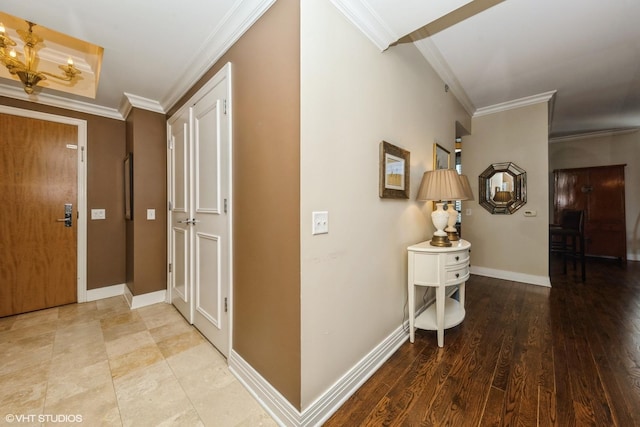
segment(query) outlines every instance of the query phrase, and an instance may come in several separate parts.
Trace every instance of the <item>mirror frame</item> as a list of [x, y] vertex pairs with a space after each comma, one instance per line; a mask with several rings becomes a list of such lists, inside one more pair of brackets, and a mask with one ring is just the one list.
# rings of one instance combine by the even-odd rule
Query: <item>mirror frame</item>
[[[526, 172], [521, 168], [512, 162], [504, 162], [500, 163], [493, 163], [479, 175], [479, 204], [492, 214], [512, 214], [527, 203], [526, 190], [527, 185], [526, 180]], [[513, 197], [509, 202], [505, 203], [496, 202], [491, 199], [491, 178], [498, 173], [506, 173], [512, 176], [514, 181]]]

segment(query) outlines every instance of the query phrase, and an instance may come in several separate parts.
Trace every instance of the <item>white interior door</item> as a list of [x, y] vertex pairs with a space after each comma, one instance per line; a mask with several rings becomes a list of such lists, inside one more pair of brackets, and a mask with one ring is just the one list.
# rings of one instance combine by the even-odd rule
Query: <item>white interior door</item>
[[230, 339], [231, 251], [231, 159], [230, 64], [226, 65], [212, 80], [195, 95], [184, 110], [178, 113], [169, 121], [171, 178], [170, 189], [173, 208], [170, 217], [171, 240], [170, 251], [170, 262], [172, 266], [170, 277], [171, 301], [180, 310], [187, 320], [195, 325], [224, 355], [228, 355]]
[[228, 332], [228, 305], [230, 274], [230, 217], [228, 213], [230, 193], [230, 176], [229, 171], [230, 147], [229, 128], [225, 105], [228, 89], [226, 79], [216, 84], [206, 96], [196, 103], [192, 110], [192, 133], [194, 145], [194, 199], [195, 222], [193, 226], [194, 236], [194, 324], [223, 354], [227, 355], [229, 339]]
[[169, 286], [171, 301], [189, 322], [193, 324], [193, 316], [191, 304], [191, 288], [189, 284], [191, 267], [191, 230], [189, 225], [191, 197], [190, 157], [191, 151], [189, 117], [190, 111], [186, 109], [170, 119], [168, 127], [169, 141], [169, 172], [170, 180], [168, 188], [171, 207], [169, 217], [169, 261], [170, 265]]

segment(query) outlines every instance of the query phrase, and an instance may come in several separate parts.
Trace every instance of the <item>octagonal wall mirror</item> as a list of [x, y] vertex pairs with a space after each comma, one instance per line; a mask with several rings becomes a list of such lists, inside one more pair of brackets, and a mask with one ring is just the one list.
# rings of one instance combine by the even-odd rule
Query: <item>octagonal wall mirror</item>
[[526, 204], [526, 173], [522, 168], [511, 162], [504, 162], [491, 164], [479, 177], [479, 204], [492, 214], [512, 214], [521, 207]]

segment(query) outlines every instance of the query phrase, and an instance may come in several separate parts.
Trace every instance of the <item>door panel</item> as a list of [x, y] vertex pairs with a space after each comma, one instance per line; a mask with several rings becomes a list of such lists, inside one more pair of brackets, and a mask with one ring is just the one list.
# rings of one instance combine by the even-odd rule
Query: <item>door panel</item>
[[555, 201], [554, 223], [560, 223], [561, 217], [561, 212], [566, 209], [579, 210], [587, 210], [586, 197], [583, 188], [587, 188], [589, 182], [587, 173], [583, 171], [563, 171], [555, 174], [555, 192], [556, 196]]
[[[78, 135], [77, 126], [0, 113], [0, 220], [0, 316], [4, 316], [57, 306], [77, 301], [77, 147]], [[61, 220], [65, 215], [65, 204], [72, 204], [72, 224], [69, 228]]]
[[220, 237], [203, 233], [196, 233], [196, 263], [197, 267], [196, 288], [196, 312], [203, 317], [209, 322], [219, 329], [222, 325], [221, 312], [221, 298], [220, 291], [221, 287], [220, 280]]
[[587, 200], [588, 206], [588, 215], [587, 226], [585, 230], [587, 237], [586, 251], [588, 255], [595, 254], [620, 258], [626, 258], [626, 232], [625, 213], [624, 167], [599, 167], [590, 169], [589, 174], [589, 183], [590, 189]]

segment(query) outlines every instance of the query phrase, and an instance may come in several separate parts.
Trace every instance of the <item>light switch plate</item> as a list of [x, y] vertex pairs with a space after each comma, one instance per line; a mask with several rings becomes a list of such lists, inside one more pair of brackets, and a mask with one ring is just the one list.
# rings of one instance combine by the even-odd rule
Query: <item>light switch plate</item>
[[155, 209], [147, 209], [147, 220], [154, 220], [156, 219], [155, 212], [156, 214]]
[[533, 210], [525, 210], [524, 212], [524, 216], [527, 217], [533, 217], [537, 216], [537, 211]]
[[106, 219], [106, 210], [104, 209], [91, 209], [91, 220], [102, 220]]
[[328, 211], [319, 211], [315, 212], [312, 212], [312, 235], [323, 234], [327, 234], [329, 230], [328, 217]]

